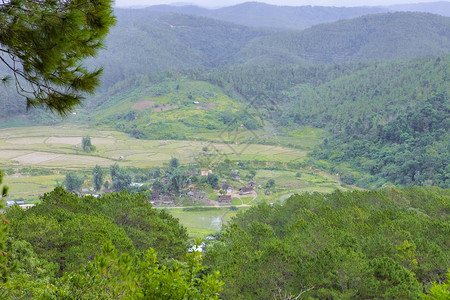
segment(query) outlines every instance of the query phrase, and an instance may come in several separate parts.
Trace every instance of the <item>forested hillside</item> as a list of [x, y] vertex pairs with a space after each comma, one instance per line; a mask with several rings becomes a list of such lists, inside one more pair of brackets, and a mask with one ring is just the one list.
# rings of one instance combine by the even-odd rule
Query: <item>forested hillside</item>
[[126, 193], [109, 194], [97, 199], [91, 196], [79, 198], [76, 194], [65, 191], [61, 188], [57, 188], [53, 192], [45, 194], [41, 198], [42, 203], [26, 211], [17, 207], [8, 210], [6, 217], [11, 225], [11, 235], [17, 239], [25, 241], [29, 243], [37, 255], [56, 266], [60, 276], [65, 271], [72, 271], [93, 258], [103, 244], [109, 242], [119, 251], [128, 253], [132, 255], [140, 255], [150, 247], [154, 248], [159, 254], [159, 258], [183, 258], [187, 242], [187, 236], [186, 231], [177, 220], [163, 210], [156, 210], [151, 207], [146, 197], [142, 195], [136, 196]]
[[403, 11], [424, 12], [431, 13], [440, 15], [450, 17], [450, 2], [446, 1], [436, 1], [438, 2], [423, 3], [419, 3], [401, 4], [391, 5], [386, 8], [397, 11]]
[[289, 32], [256, 39], [251, 42], [239, 55], [249, 59], [256, 57], [267, 57], [281, 55], [291, 60], [295, 58], [320, 63], [338, 63], [349, 61], [387, 60], [439, 55], [448, 53], [450, 46], [450, 18], [421, 13], [389, 13], [365, 16], [349, 20], [344, 20], [329, 24], [323, 24], [298, 32]]
[[310, 125], [326, 129], [332, 134], [314, 155], [317, 158], [332, 161], [333, 165], [326, 166], [331, 172], [346, 173], [349, 165], [363, 174], [346, 174], [345, 182], [371, 188], [378, 187], [387, 182], [405, 185], [418, 184], [430, 184], [448, 187], [449, 181], [449, 133], [450, 55], [435, 58], [371, 63], [355, 63], [330, 66], [281, 66], [274, 68], [255, 66], [232, 68], [214, 72], [208, 80], [220, 86], [230, 94], [238, 94], [249, 100], [262, 94], [277, 103], [277, 111], [280, 115], [274, 119], [273, 113], [266, 111], [266, 115], [281, 128], [292, 128], [298, 125]]
[[[106, 41], [107, 49], [100, 52], [98, 57], [90, 62], [92, 68], [100, 66], [104, 67], [102, 86], [97, 92], [99, 99], [108, 88], [125, 80], [135, 75], [145, 75], [168, 70], [185, 70], [201, 67], [213, 68], [234, 65], [274, 65], [306, 63], [323, 63], [367, 60], [385, 60], [445, 54], [450, 48], [450, 22], [448, 18], [430, 14], [410, 13], [378, 14], [316, 26], [305, 31], [275, 32], [268, 29], [262, 30], [210, 19], [204, 17], [146, 10], [132, 10], [116, 9], [118, 24], [112, 30]], [[8, 115], [25, 112], [23, 101], [1, 97], [0, 106], [14, 100], [14, 105], [8, 105]], [[6, 109], [0, 113], [6, 116]]]
[[385, 60], [441, 55], [447, 53], [450, 48], [450, 19], [431, 14], [409, 13], [378, 14], [330, 24], [319, 25], [306, 30], [282, 33], [253, 29], [243, 26], [200, 17], [176, 14], [129, 10], [117, 10], [119, 23], [111, 33], [107, 41], [108, 49], [101, 53], [94, 63], [105, 67], [103, 88], [108, 87], [132, 75], [145, 74], [167, 70], [178, 70], [196, 67], [217, 67], [241, 64], [268, 64], [272, 65], [303, 62], [327, 63], [331, 62]]

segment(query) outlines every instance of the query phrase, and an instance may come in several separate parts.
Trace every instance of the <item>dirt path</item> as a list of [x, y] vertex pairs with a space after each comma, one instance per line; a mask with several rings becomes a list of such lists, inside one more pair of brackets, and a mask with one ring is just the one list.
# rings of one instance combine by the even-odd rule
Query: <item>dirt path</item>
[[247, 204], [244, 204], [240, 205], [223, 205], [205, 206], [172, 206], [168, 207], [158, 206], [153, 206], [154, 208], [163, 209], [175, 209], [194, 208], [225, 208], [238, 207], [236, 208], [245, 207], [251, 207], [252, 205]]

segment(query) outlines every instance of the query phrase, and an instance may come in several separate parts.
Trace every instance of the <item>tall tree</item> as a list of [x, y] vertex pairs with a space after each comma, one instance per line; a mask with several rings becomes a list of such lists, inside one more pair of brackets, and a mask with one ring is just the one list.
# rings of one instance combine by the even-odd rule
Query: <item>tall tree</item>
[[100, 166], [96, 165], [93, 170], [93, 181], [94, 189], [98, 191], [99, 190], [100, 190], [103, 184], [103, 172]]
[[179, 164], [179, 160], [177, 158], [173, 157], [172, 157], [170, 161], [169, 166], [172, 168], [178, 168]]
[[87, 136], [82, 138], [82, 147], [83, 151], [88, 152], [88, 153], [91, 152], [95, 151], [96, 147], [93, 145], [92, 144], [90, 136]]
[[83, 183], [84, 181], [83, 179], [78, 177], [76, 174], [72, 173], [67, 173], [64, 182], [65, 189], [68, 191], [78, 190]]
[[112, 187], [115, 191], [119, 191], [126, 190], [130, 185], [132, 181], [132, 179], [130, 175], [126, 173], [126, 171], [122, 169], [116, 164], [115, 164], [110, 167], [110, 173], [112, 181]]
[[219, 177], [217, 175], [213, 174], [208, 174], [207, 178], [206, 180], [209, 185], [213, 188], [217, 188], [219, 180]]
[[62, 115], [66, 115], [77, 105], [81, 104], [82, 94], [86, 92], [91, 93], [99, 83], [99, 79], [102, 69], [90, 71], [80, 62], [85, 59], [94, 56], [103, 45], [103, 41], [115, 21], [113, 15], [112, 0], [57, 0], [49, 1], [27, 0], [2, 0], [0, 4], [0, 61], [8, 67], [14, 77], [18, 93], [26, 97], [28, 106], [43, 106]]

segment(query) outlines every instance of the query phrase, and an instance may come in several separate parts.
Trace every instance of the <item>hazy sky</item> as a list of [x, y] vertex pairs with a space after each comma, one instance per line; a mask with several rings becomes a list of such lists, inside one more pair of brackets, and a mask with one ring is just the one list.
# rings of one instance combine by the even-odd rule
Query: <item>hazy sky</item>
[[[272, 0], [259, 0], [255, 2], [262, 2], [277, 5], [281, 5], [300, 6], [305, 5], [328, 6], [367, 6], [386, 5], [399, 4], [423, 2], [435, 2], [440, 0], [344, 0]], [[252, 0], [245, 1], [239, 0], [162, 0], [116, 0], [116, 6], [133, 6], [142, 5], [149, 6], [158, 4], [187, 3], [205, 7], [212, 8], [234, 5], [235, 4], [252, 1]]]

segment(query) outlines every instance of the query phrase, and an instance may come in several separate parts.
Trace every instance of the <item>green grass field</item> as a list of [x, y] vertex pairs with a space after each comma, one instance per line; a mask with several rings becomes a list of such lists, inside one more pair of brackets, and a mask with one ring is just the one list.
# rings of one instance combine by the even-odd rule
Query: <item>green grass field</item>
[[4, 181], [5, 185], [9, 186], [9, 199], [13, 200], [16, 199], [22, 199], [30, 203], [34, 203], [38, 201], [38, 196], [51, 191], [55, 188], [57, 184], [61, 184], [64, 179], [64, 175], [44, 175], [42, 176], [6, 176]]
[[222, 225], [229, 221], [236, 213], [236, 211], [231, 211], [227, 208], [212, 208], [208, 209], [170, 209], [167, 211], [175, 217], [178, 218], [183, 226], [187, 227], [188, 233], [191, 238], [203, 237], [210, 234], [214, 233], [218, 231], [222, 228]]

